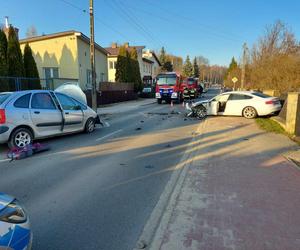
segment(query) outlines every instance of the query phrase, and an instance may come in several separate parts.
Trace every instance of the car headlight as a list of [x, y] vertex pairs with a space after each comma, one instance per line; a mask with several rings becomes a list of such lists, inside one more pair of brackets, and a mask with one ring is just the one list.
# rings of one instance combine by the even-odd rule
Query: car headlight
[[173, 98], [177, 98], [178, 97], [178, 93], [177, 92], [173, 92], [171, 97]]
[[26, 213], [17, 200], [14, 200], [14, 201], [7, 205], [4, 209], [0, 211], [0, 221], [11, 223], [16, 223], [14, 224], [22, 223], [26, 222], [27, 218], [27, 217]]

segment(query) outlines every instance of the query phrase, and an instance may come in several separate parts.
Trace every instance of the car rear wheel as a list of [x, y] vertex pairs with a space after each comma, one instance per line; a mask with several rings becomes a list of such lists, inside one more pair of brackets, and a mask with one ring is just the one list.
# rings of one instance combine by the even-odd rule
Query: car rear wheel
[[92, 133], [94, 131], [95, 127], [95, 119], [93, 118], [89, 118], [86, 123], [85, 128], [85, 132], [88, 133]]
[[21, 128], [14, 130], [10, 137], [8, 144], [9, 147], [11, 148], [15, 147], [22, 148], [32, 143], [33, 139], [33, 135], [31, 131], [29, 129], [25, 128]]
[[242, 113], [243, 117], [244, 117], [248, 119], [252, 119], [256, 117], [257, 117], [257, 112], [254, 107], [248, 106], [250, 107], [245, 107]]

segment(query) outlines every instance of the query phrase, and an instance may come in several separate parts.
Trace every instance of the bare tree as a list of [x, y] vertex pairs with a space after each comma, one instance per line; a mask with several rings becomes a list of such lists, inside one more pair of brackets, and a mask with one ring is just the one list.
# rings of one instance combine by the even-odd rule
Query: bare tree
[[252, 48], [250, 62], [247, 68], [246, 79], [248, 88], [265, 89], [271, 88], [279, 90], [283, 92], [291, 90], [297, 90], [300, 86], [300, 50], [299, 43], [296, 39], [294, 33], [284, 24], [280, 21], [276, 21], [273, 25], [266, 28], [265, 33]]
[[26, 33], [26, 37], [29, 38], [34, 37], [38, 35], [37, 30], [34, 25], [32, 25], [27, 29]]

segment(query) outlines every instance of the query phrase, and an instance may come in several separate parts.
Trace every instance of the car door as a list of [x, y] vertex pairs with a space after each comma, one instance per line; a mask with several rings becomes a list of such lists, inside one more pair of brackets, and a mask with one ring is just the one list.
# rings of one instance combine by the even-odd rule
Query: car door
[[216, 99], [212, 99], [212, 100], [208, 102], [206, 106], [207, 110], [207, 115], [217, 115], [218, 113], [218, 101]]
[[80, 106], [70, 97], [66, 95], [59, 93], [55, 93], [56, 96], [62, 108], [64, 117], [64, 132], [74, 132], [79, 131], [83, 129], [83, 126], [84, 114]]
[[252, 97], [248, 95], [235, 93], [230, 94], [230, 95], [226, 104], [226, 108], [224, 114], [224, 115], [241, 116], [242, 114], [243, 109], [248, 105], [250, 99], [252, 99]]
[[42, 137], [54, 135], [62, 133], [62, 121], [63, 121], [61, 112], [56, 105], [49, 92], [34, 92], [31, 99], [30, 110], [30, 114], [31, 118], [37, 137]]

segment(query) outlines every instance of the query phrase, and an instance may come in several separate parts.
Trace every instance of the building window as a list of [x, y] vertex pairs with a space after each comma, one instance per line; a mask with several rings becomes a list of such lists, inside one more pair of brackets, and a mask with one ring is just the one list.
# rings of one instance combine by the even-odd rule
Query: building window
[[109, 64], [109, 68], [112, 69], [116, 69], [116, 67], [117, 61], [110, 61]]
[[92, 71], [88, 69], [86, 71], [86, 75], [87, 79], [86, 77], [87, 85], [87, 86], [91, 86], [92, 82]]
[[44, 75], [46, 79], [53, 78], [59, 78], [59, 69], [56, 67], [46, 67], [42, 69], [44, 70]]

